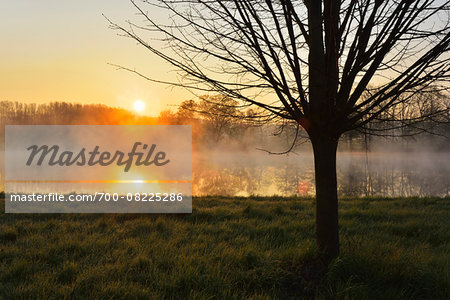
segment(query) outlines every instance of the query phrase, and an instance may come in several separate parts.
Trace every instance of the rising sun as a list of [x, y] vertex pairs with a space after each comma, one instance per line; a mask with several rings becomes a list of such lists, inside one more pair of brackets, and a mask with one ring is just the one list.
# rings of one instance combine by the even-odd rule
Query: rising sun
[[143, 101], [139, 99], [139, 100], [134, 101], [133, 105], [133, 109], [137, 112], [141, 112], [144, 111], [146, 104], [145, 106], [145, 102], [143, 102]]

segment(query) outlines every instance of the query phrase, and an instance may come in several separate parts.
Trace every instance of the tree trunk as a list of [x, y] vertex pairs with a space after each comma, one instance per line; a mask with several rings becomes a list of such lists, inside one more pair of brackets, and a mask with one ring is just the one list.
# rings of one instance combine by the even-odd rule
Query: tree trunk
[[311, 137], [314, 152], [315, 172], [316, 194], [316, 239], [319, 250], [324, 255], [324, 259], [328, 262], [337, 257], [339, 253], [338, 215], [337, 183], [336, 168], [336, 154], [338, 141], [339, 140], [321, 135], [318, 137]]

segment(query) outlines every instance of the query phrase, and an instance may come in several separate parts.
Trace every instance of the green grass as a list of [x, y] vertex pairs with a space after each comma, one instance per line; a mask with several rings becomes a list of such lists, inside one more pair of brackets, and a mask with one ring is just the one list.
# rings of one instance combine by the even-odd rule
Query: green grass
[[450, 242], [450, 202], [448, 198], [358, 199], [344, 199], [340, 201], [341, 256], [325, 269], [316, 258], [314, 242], [314, 210], [312, 199], [264, 198], [235, 198], [208, 197], [194, 199], [193, 213], [184, 215], [76, 214], [0, 214], [0, 298], [39, 298], [154, 299], [166, 298], [171, 299], [303, 299], [448, 299], [450, 284], [449, 272]]

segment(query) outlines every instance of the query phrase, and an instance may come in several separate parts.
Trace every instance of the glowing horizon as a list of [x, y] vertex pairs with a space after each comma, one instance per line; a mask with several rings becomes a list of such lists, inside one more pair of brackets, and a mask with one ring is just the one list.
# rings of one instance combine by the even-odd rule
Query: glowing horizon
[[2, 30], [2, 43], [7, 46], [1, 47], [2, 67], [0, 71], [0, 101], [16, 101], [26, 103], [46, 103], [58, 101], [86, 104], [103, 104], [114, 107], [120, 107], [134, 112], [133, 103], [137, 98], [148, 104], [142, 115], [157, 116], [159, 112], [192, 97], [188, 92], [182, 89], [169, 89], [165, 86], [152, 83], [126, 71], [120, 71], [108, 64], [118, 64], [139, 70], [150, 76], [166, 78], [173, 78], [174, 74], [168, 74], [169, 68], [161, 61], [125, 38], [118, 36], [116, 32], [108, 27], [108, 23], [102, 14], [120, 22], [136, 14], [132, 6], [127, 0], [122, 2], [101, 0], [95, 2], [84, 0], [73, 2], [62, 2], [54, 0], [43, 0], [38, 2], [23, 0], [0, 2], [0, 23]]

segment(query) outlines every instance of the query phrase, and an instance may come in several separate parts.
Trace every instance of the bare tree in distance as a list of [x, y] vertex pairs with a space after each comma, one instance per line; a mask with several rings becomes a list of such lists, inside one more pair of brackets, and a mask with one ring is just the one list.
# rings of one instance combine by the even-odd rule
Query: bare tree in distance
[[[450, 5], [448, 1], [428, 0], [407, 1], [393, 0], [319, 0], [225, 0], [221, 1], [199, 0], [155, 0], [137, 1], [131, 0], [141, 21], [128, 21], [125, 26], [111, 22], [111, 26], [143, 46], [177, 70], [180, 76], [178, 81], [169, 82], [146, 76], [139, 71], [121, 66], [119, 68], [131, 71], [151, 81], [184, 87], [199, 93], [214, 92], [239, 100], [240, 107], [255, 106], [263, 109], [267, 118], [280, 118], [294, 121], [308, 133], [314, 151], [316, 192], [316, 241], [323, 258], [328, 261], [339, 254], [337, 183], [336, 174], [336, 152], [339, 138], [344, 132], [355, 129], [371, 132], [371, 121], [379, 120], [388, 109], [401, 104], [408, 105], [411, 98], [418, 93], [426, 93], [431, 89], [446, 93], [450, 74]], [[403, 122], [417, 123], [432, 116], [418, 114]], [[447, 112], [448, 107], [443, 110], [433, 110], [433, 116]]]

